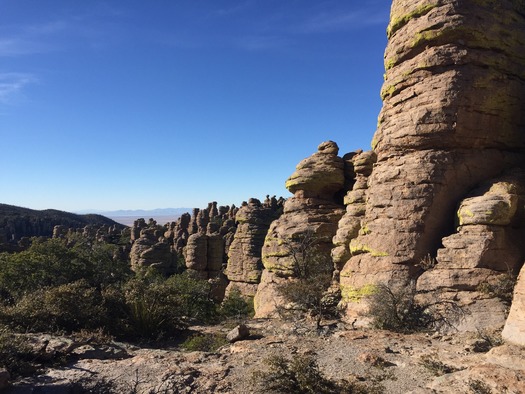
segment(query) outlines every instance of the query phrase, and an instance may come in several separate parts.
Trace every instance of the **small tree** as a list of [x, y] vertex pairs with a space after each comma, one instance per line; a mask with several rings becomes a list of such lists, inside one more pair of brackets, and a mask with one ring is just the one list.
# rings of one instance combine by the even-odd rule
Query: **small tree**
[[454, 301], [437, 299], [432, 301], [422, 302], [416, 302], [415, 297], [416, 293], [414, 281], [407, 286], [397, 287], [396, 288], [383, 284], [376, 285], [376, 289], [368, 298], [369, 303], [368, 316], [372, 318], [372, 323], [376, 328], [402, 332], [406, 332], [430, 329], [441, 329], [445, 327], [453, 327], [462, 318], [464, 313], [461, 307]]
[[316, 326], [319, 330], [323, 318], [335, 312], [332, 304], [327, 302], [326, 294], [331, 282], [332, 266], [331, 259], [321, 251], [318, 239], [310, 228], [308, 231], [287, 241], [284, 241], [283, 246], [287, 251], [292, 260], [292, 270], [294, 277], [279, 285], [278, 290], [286, 301], [293, 304], [296, 311], [309, 313], [316, 318]]

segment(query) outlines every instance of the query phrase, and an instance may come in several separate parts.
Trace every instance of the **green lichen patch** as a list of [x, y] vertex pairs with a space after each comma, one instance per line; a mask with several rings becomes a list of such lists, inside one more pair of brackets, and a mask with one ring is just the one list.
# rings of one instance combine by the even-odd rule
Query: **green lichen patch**
[[340, 285], [342, 301], [346, 303], [351, 303], [360, 302], [364, 298], [373, 294], [377, 291], [377, 287], [372, 284], [367, 284], [363, 286], [358, 288], [351, 286]]
[[438, 5], [436, 4], [423, 4], [412, 11], [406, 14], [400, 16], [392, 15], [391, 20], [387, 28], [387, 37], [389, 38], [398, 30], [407, 24], [411, 19], [418, 18], [426, 14]]
[[387, 97], [391, 97], [396, 90], [396, 86], [394, 85], [388, 85], [390, 86], [386, 86], [381, 89], [381, 99], [384, 101]]
[[384, 257], [390, 255], [386, 252], [380, 251], [372, 249], [370, 246], [357, 242], [357, 239], [352, 239], [350, 243], [350, 252], [353, 256], [356, 255], [365, 253], [369, 253], [371, 256], [376, 257]]

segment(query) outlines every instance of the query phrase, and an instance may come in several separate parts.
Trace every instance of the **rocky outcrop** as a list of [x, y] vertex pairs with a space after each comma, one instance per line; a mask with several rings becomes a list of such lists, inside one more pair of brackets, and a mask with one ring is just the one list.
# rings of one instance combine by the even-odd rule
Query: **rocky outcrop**
[[270, 199], [268, 195], [266, 201], [262, 203], [257, 199], [250, 199], [247, 203], [243, 203], [236, 215], [235, 220], [237, 224], [237, 229], [234, 237], [228, 252], [228, 264], [225, 272], [230, 282], [228, 286], [227, 293], [233, 288], [237, 288], [243, 295], [253, 297], [256, 292], [258, 284], [260, 280], [263, 268], [261, 253], [265, 238], [271, 223], [281, 215], [284, 202], [282, 198], [278, 200], [274, 196]]
[[510, 312], [501, 335], [505, 341], [521, 346], [525, 346], [525, 265], [521, 270], [515, 287]]
[[334, 247], [331, 252], [332, 259], [336, 270], [336, 279], [338, 280], [340, 271], [351, 256], [350, 249], [350, 241], [357, 237], [358, 233], [361, 228], [361, 220], [364, 215], [366, 210], [367, 180], [372, 171], [373, 165], [376, 160], [376, 154], [372, 151], [365, 152], [359, 151], [360, 152], [351, 153], [344, 156], [345, 164], [345, 168], [352, 168], [352, 171], [347, 171], [347, 179], [352, 176], [355, 178], [355, 183], [351, 186], [344, 199], [344, 203], [346, 206], [346, 212], [339, 222], [337, 232], [333, 239]]
[[[213, 296], [218, 300], [223, 299], [228, 282], [223, 272], [226, 264], [228, 250], [232, 241], [233, 235], [236, 231], [236, 225], [233, 219], [238, 210], [235, 206], [229, 207], [217, 206], [217, 202], [212, 202], [204, 209], [193, 209], [193, 217], [184, 219], [188, 226], [188, 230], [183, 232], [184, 236], [189, 235], [182, 250], [186, 267], [189, 273], [196, 278], [209, 280], [212, 285]], [[174, 244], [181, 246], [182, 242], [174, 239]]]
[[[359, 235], [350, 242], [351, 256], [341, 272], [342, 293], [356, 294], [367, 285], [380, 282], [401, 286], [416, 278], [422, 271], [416, 266], [425, 255], [437, 256], [437, 266], [462, 267], [463, 271], [436, 270], [433, 279], [427, 274], [429, 288], [423, 284], [425, 277], [421, 277], [420, 289], [440, 288], [449, 275], [464, 274], [470, 278], [470, 288], [475, 287], [487, 276], [480, 275], [474, 280], [464, 268], [460, 242], [480, 245], [488, 234], [492, 237], [490, 249], [495, 250], [511, 239], [511, 231], [494, 228], [494, 224], [466, 224], [459, 229], [471, 238], [460, 241], [455, 236], [455, 211], [462, 200], [465, 213], [472, 202], [466, 199], [475, 188], [484, 182], [495, 184], [504, 171], [523, 165], [525, 142], [525, 113], [522, 109], [525, 98], [525, 36], [523, 2], [515, 0], [492, 2], [474, 0], [456, 1], [423, 1], [393, 0], [388, 31], [389, 41], [385, 54], [385, 80], [382, 90], [383, 106], [372, 145], [378, 159], [368, 180], [367, 201]], [[350, 315], [356, 315], [360, 308], [360, 304], [350, 303], [348, 309]], [[490, 265], [472, 269], [494, 271], [494, 266]], [[487, 261], [488, 257], [478, 256], [480, 261]], [[522, 254], [523, 247], [519, 245], [518, 255]]]
[[344, 212], [343, 205], [336, 202], [338, 195], [345, 192], [345, 167], [343, 159], [337, 155], [338, 147], [336, 143], [329, 141], [320, 144], [316, 153], [300, 162], [297, 166], [296, 171], [286, 182], [286, 187], [295, 194], [285, 202], [283, 213], [279, 218], [272, 223], [266, 236], [262, 250], [262, 260], [264, 267], [264, 272], [255, 299], [256, 316], [262, 317], [271, 315], [275, 310], [275, 303], [270, 300], [276, 300], [279, 296], [275, 288], [287, 278], [294, 276], [294, 270], [298, 253], [304, 253], [305, 242], [312, 242], [313, 251], [309, 251], [314, 257], [312, 264], [325, 264], [329, 270], [333, 266], [329, 255], [332, 248], [332, 239], [336, 232], [338, 223]]
[[435, 299], [437, 293], [465, 304], [464, 308], [467, 314], [459, 328], [473, 330], [480, 328], [499, 328], [505, 320], [509, 306], [496, 297], [487, 290], [513, 275], [521, 266], [525, 258], [525, 251], [521, 243], [525, 235], [523, 224], [525, 220], [524, 208], [525, 202], [525, 173], [515, 171], [485, 183], [476, 189], [466, 198], [460, 202], [457, 214], [459, 226], [456, 233], [444, 238], [442, 242], [444, 247], [437, 250], [437, 264], [432, 269], [425, 272], [418, 278], [417, 291]]
[[134, 224], [131, 233], [131, 238], [133, 242], [130, 253], [131, 267], [135, 272], [143, 268], [152, 267], [165, 275], [173, 274], [176, 270], [176, 256], [172, 251], [170, 244], [167, 239], [163, 236], [164, 232], [164, 228], [151, 219], [147, 225], [143, 219], [138, 219]]

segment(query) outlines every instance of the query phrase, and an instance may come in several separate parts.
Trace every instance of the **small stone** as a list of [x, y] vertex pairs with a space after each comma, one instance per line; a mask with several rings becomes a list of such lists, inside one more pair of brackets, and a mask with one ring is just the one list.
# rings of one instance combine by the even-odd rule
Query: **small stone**
[[250, 334], [249, 329], [246, 325], [242, 324], [236, 327], [227, 334], [227, 340], [231, 343], [233, 343], [237, 341], [243, 340], [249, 337]]

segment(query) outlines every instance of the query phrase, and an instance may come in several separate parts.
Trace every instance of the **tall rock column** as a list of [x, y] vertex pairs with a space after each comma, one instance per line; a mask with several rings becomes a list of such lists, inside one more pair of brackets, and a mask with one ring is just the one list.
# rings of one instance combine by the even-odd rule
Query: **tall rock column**
[[305, 237], [312, 237], [315, 241], [316, 252], [319, 258], [319, 263], [326, 264], [329, 270], [332, 266], [330, 255], [332, 244], [332, 239], [337, 230], [337, 224], [344, 212], [343, 206], [337, 203], [335, 196], [344, 191], [345, 180], [344, 161], [338, 154], [339, 148], [335, 142], [330, 141], [319, 144], [318, 151], [298, 164], [296, 170], [286, 182], [286, 188], [295, 195], [285, 201], [283, 214], [271, 224], [262, 247], [262, 260], [264, 268], [254, 301], [257, 318], [271, 316], [282, 301], [277, 290], [278, 285], [294, 275], [294, 261], [293, 250], [300, 248], [300, 244]]
[[236, 215], [236, 221], [238, 224], [237, 230], [228, 252], [228, 262], [226, 272], [229, 282], [227, 293], [234, 288], [238, 289], [243, 295], [253, 297], [256, 292], [258, 284], [260, 280], [263, 268], [261, 256], [261, 252], [267, 232], [272, 222], [280, 216], [282, 212], [282, 205], [278, 204], [276, 198], [262, 204], [258, 199], [251, 199], [240, 208]]
[[[498, 177], [504, 170], [523, 165], [525, 142], [525, 6], [522, 0], [483, 1], [479, 0], [393, 0], [387, 33], [389, 41], [385, 53], [385, 81], [381, 92], [383, 104], [372, 146], [377, 155], [377, 162], [369, 179], [366, 210], [359, 235], [349, 243], [352, 255], [340, 274], [343, 293], [357, 294], [367, 285], [380, 282], [401, 285], [417, 277], [421, 271], [415, 266], [427, 253], [436, 257], [442, 238], [455, 232], [455, 211], [460, 202], [480, 183]], [[360, 309], [357, 296], [348, 306], [349, 315]]]

